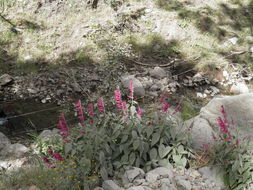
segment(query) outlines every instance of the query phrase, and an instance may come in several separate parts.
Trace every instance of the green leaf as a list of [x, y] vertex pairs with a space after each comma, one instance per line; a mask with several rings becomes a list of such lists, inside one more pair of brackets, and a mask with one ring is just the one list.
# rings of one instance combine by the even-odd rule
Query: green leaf
[[124, 154], [121, 158], [121, 162], [124, 163], [128, 163], [128, 154]]
[[181, 161], [181, 155], [173, 155], [172, 157], [174, 162], [177, 164], [178, 163]]
[[160, 139], [160, 133], [154, 133], [152, 136], [151, 147], [155, 145]]
[[146, 128], [147, 138], [149, 139], [151, 135], [153, 132], [153, 127], [149, 126], [147, 127]]
[[138, 149], [140, 145], [140, 141], [138, 140], [134, 140], [133, 145], [133, 149], [136, 150]]
[[136, 167], [140, 167], [140, 157], [138, 155], [135, 161], [135, 165]]
[[129, 157], [129, 164], [132, 165], [134, 164], [136, 157], [134, 152], [132, 152]]
[[173, 169], [173, 167], [170, 163], [168, 159], [163, 159], [158, 161], [159, 166], [168, 168], [169, 169]]
[[154, 148], [153, 147], [150, 151], [149, 156], [150, 154], [150, 159], [153, 160], [157, 159], [157, 150]]
[[161, 156], [161, 158], [164, 158], [166, 156], [171, 152], [172, 148], [173, 147], [167, 146], [164, 150]]
[[121, 144], [126, 142], [128, 139], [128, 135], [124, 135], [122, 139], [121, 140]]
[[108, 143], [105, 143], [105, 149], [108, 154], [111, 155], [112, 153], [110, 146], [109, 147]]
[[165, 146], [162, 144], [160, 144], [158, 150], [158, 151], [160, 158], [161, 158], [165, 157], [163, 155], [164, 149], [165, 151]]
[[105, 164], [105, 155], [103, 151], [100, 151], [99, 156], [99, 160], [101, 165], [104, 166]]
[[103, 179], [103, 180], [107, 180], [108, 179], [108, 175], [107, 171], [103, 166], [100, 170], [101, 176]]
[[184, 147], [181, 145], [179, 145], [177, 149], [178, 153], [181, 154], [182, 154], [183, 150], [184, 152]]
[[138, 137], [138, 135], [136, 131], [134, 129], [132, 132], [132, 137], [133, 139], [137, 139]]
[[65, 153], [66, 155], [71, 152], [72, 148], [72, 144], [70, 143], [65, 143], [64, 149], [65, 147]]

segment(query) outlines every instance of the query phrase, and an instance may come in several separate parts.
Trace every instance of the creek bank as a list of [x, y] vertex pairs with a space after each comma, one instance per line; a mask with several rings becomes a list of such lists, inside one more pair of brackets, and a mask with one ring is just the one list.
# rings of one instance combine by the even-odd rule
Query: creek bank
[[220, 178], [214, 179], [216, 178], [208, 178], [214, 173], [208, 173], [210, 174], [205, 173], [205, 178], [198, 170], [192, 169], [170, 169], [163, 167], [159, 167], [146, 173], [142, 169], [134, 167], [130, 167], [122, 176], [118, 175], [116, 179], [111, 180], [107, 180], [103, 182], [102, 188], [98, 187], [94, 190], [199, 190], [203, 189], [208, 190], [219, 190], [224, 189], [224, 184], [220, 182]]

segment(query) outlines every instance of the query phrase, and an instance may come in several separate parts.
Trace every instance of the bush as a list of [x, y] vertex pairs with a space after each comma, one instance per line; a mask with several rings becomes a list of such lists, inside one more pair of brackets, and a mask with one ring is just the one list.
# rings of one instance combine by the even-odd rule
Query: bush
[[236, 133], [235, 126], [228, 121], [226, 112], [223, 105], [221, 111], [222, 116], [217, 119], [218, 121], [220, 134], [218, 137], [214, 137], [217, 142], [215, 146], [209, 149], [213, 156], [213, 164], [220, 166], [221, 171], [224, 178], [225, 185], [231, 189], [242, 190], [251, 189], [253, 186], [253, 180], [252, 176], [253, 166], [253, 161], [252, 157], [253, 153], [250, 143], [250, 138], [246, 137], [242, 139], [239, 138], [238, 133]]
[[47, 153], [43, 152], [43, 158], [47, 165], [65, 175], [72, 176], [68, 179], [76, 179], [71, 182], [79, 181], [80, 184], [74, 183], [79, 187], [88, 189], [94, 183], [98, 183], [101, 178], [104, 180], [114, 175], [114, 171], [124, 171], [125, 167], [130, 166], [134, 166], [142, 168], [147, 171], [159, 166], [168, 167], [189, 167], [189, 161], [193, 156], [188, 145], [188, 140], [185, 136], [185, 131], [176, 130], [177, 124], [172, 118], [180, 110], [181, 106], [180, 104], [172, 114], [169, 109], [170, 105], [163, 100], [161, 101], [160, 105], [151, 107], [149, 111], [144, 112], [133, 99], [133, 85], [130, 81], [130, 101], [127, 103], [121, 99], [121, 94], [119, 89], [115, 90], [115, 103], [117, 107], [117, 111], [111, 112], [105, 111], [105, 106], [102, 98], [99, 99], [97, 105], [98, 110], [95, 112], [93, 108], [93, 104], [89, 104], [85, 113], [80, 100], [75, 104], [76, 114], [81, 122], [76, 127], [69, 127], [65, 119], [64, 115], [61, 115], [58, 127], [60, 130], [60, 134], [64, 145], [62, 155], [52, 148], [57, 146], [50, 146]]

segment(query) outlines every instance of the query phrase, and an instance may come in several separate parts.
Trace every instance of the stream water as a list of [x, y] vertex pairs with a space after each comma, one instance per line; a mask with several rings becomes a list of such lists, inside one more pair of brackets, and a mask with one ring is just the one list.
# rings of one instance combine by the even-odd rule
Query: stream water
[[[64, 112], [64, 106], [58, 106], [54, 104], [44, 104], [32, 101], [17, 101], [15, 102], [0, 102], [0, 113], [2, 114], [0, 117], [3, 125], [0, 125], [0, 131], [10, 138], [14, 139], [18, 137], [23, 137], [28, 134], [36, 134], [44, 129], [51, 128], [55, 127], [58, 121], [58, 117], [60, 113]], [[6, 123], [4, 119], [8, 119]]]

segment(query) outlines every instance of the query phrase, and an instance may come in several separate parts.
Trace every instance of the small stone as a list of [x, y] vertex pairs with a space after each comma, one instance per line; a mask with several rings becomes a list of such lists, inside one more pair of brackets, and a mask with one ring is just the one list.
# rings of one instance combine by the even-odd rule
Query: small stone
[[159, 89], [157, 84], [155, 84], [151, 86], [150, 89], [152, 91], [157, 91]]
[[166, 77], [167, 75], [166, 71], [160, 67], [156, 67], [148, 73], [150, 73], [150, 76], [155, 77], [153, 78], [161, 79]]
[[249, 89], [245, 83], [241, 82], [238, 83], [231, 86], [233, 87], [230, 88], [230, 92], [234, 94], [240, 94], [249, 93]]
[[38, 92], [34, 89], [28, 88], [27, 91], [32, 94], [36, 94]]
[[42, 104], [43, 102], [43, 104], [47, 102], [47, 100], [46, 99], [42, 99], [41, 102]]
[[28, 55], [24, 57], [24, 61], [25, 59], [27, 61], [32, 59], [32, 56]]
[[145, 179], [135, 179], [133, 182], [134, 185], [137, 186], [142, 185], [145, 181]]
[[210, 94], [211, 92], [209, 90], [205, 89], [204, 92], [206, 94]]
[[204, 92], [203, 94], [199, 92], [196, 93], [196, 94], [198, 98], [206, 98], [207, 96]]
[[161, 178], [161, 183], [164, 184], [170, 185], [171, 184], [171, 180], [168, 178], [163, 178], [162, 180]]
[[155, 91], [151, 92], [150, 90], [148, 93], [147, 91], [147, 94], [153, 97], [158, 97], [158, 93]]
[[[147, 189], [143, 186], [134, 186], [127, 189], [128, 190], [145, 190]], [[151, 189], [150, 188], [150, 190], [151, 190]]]
[[147, 173], [146, 176], [146, 181], [150, 183], [154, 183], [155, 181], [159, 179], [159, 175], [158, 174], [151, 171]]
[[7, 85], [13, 81], [12, 75], [11, 77], [9, 74], [3, 74], [0, 78], [0, 86], [4, 86]]
[[134, 167], [131, 169], [126, 171], [123, 176], [123, 180], [126, 181], [127, 179], [130, 183], [134, 182], [132, 181], [138, 177], [139, 179], [143, 179], [145, 174], [145, 173], [142, 169], [135, 167]]
[[119, 187], [114, 181], [110, 180], [107, 180], [103, 182], [102, 187], [104, 190], [123, 190], [123, 188]]
[[223, 74], [224, 78], [227, 78], [229, 75], [227, 71], [225, 70], [224, 69]]
[[228, 41], [234, 45], [236, 45], [236, 43], [237, 43], [239, 39], [236, 37], [232, 37], [234, 38], [230, 38]]
[[192, 186], [190, 182], [186, 180], [185, 180], [183, 176], [176, 176], [175, 179], [177, 185], [177, 189], [180, 190], [191, 190], [192, 188]]
[[163, 178], [167, 178], [172, 179], [173, 177], [173, 173], [170, 169], [163, 167], [159, 167], [155, 169], [150, 171], [150, 172], [155, 173], [162, 177]]

